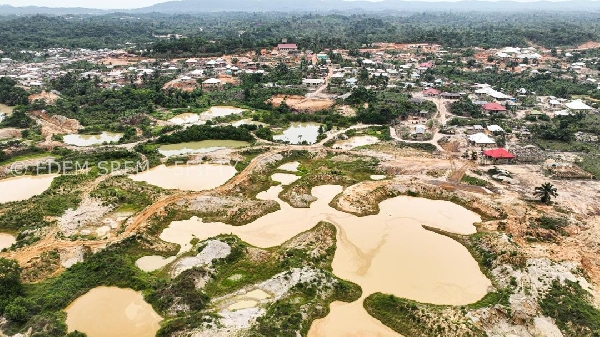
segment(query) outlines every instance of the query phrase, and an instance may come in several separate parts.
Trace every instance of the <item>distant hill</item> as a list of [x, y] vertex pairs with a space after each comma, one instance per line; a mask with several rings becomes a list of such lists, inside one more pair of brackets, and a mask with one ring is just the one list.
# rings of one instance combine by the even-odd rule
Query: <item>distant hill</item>
[[60, 8], [42, 7], [34, 6], [16, 7], [9, 5], [0, 5], [0, 15], [27, 15], [44, 14], [55, 15], [76, 14], [80, 15], [89, 14], [105, 14], [111, 12], [106, 10], [76, 7], [72, 8]]
[[436, 11], [487, 11], [491, 12], [506, 11], [573, 11], [600, 12], [600, 0], [575, 0], [554, 2], [550, 1], [519, 2], [511, 1], [487, 1], [467, 0], [452, 2], [431, 2], [404, 0], [385, 0], [377, 2], [358, 0], [353, 1], [337, 0], [224, 0], [217, 1], [199, 0], [181, 0], [164, 2], [148, 7], [130, 10], [107, 10], [84, 8], [56, 8], [31, 6], [23, 7], [16, 7], [8, 5], [0, 5], [0, 15], [21, 15], [44, 14], [56, 15], [73, 14], [103, 14], [116, 12], [141, 13], [147, 13], [156, 12], [168, 14], [234, 11], [261, 12], [352, 11], [360, 10], [365, 11], [376, 11], [389, 10], [415, 12]]
[[526, 2], [504, 1], [483, 1], [469, 0], [453, 2], [433, 2], [394, 0], [387, 0], [376, 2], [359, 0], [355, 1], [333, 0], [279, 0], [275, 1], [263, 0], [225, 0], [217, 1], [195, 0], [184, 0], [180, 1], [172, 1], [161, 3], [148, 7], [134, 10], [134, 12], [188, 13], [231, 11], [247, 11], [251, 12], [268, 11], [344, 11], [361, 9], [370, 10], [427, 11], [529, 11], [533, 10], [556, 11], [600, 11], [600, 1], [584, 0], [579, 0], [555, 2], [547, 1]]

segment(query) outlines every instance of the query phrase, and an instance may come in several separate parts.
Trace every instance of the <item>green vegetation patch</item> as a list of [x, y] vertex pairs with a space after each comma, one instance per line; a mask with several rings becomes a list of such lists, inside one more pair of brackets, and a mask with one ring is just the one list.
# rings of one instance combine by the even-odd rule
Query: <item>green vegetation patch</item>
[[565, 336], [597, 336], [600, 331], [600, 310], [594, 307], [591, 301], [591, 295], [586, 291], [577, 283], [565, 279], [564, 284], [556, 281], [552, 284], [552, 288], [548, 291], [540, 302], [540, 306], [544, 315], [554, 318], [556, 323]]
[[464, 183], [471, 185], [484, 187], [488, 185], [490, 183], [487, 181], [476, 177], [470, 176], [465, 174], [462, 178], [461, 181]]
[[[302, 178], [285, 187], [280, 194], [281, 199], [290, 203], [295, 196], [304, 195], [310, 195], [312, 187], [322, 185], [341, 185], [346, 187], [352, 185], [361, 181], [370, 180], [370, 176], [377, 173], [377, 167], [379, 163], [376, 159], [369, 157], [363, 157], [351, 155], [344, 155], [328, 154], [327, 157], [321, 159], [301, 160], [298, 170], [298, 174], [302, 176]], [[308, 207], [308, 203], [301, 207]]]
[[[453, 307], [419, 303], [414, 301], [380, 293], [374, 293], [365, 299], [363, 305], [368, 313], [395, 331], [405, 336], [435, 337], [440, 336], [485, 336], [485, 333], [474, 326], [471, 321], [458, 312], [455, 317], [451, 318], [444, 317], [441, 311], [451, 311]], [[458, 316], [462, 316], [459, 322], [454, 321]]]
[[600, 176], [600, 151], [597, 153], [587, 153], [581, 155], [581, 160], [576, 162], [579, 167], [584, 170], [594, 175], [597, 180]]
[[17, 266], [10, 266], [10, 260], [0, 259], [0, 266], [11, 273], [0, 273], [0, 289], [7, 289], [11, 292], [9, 301], [1, 302], [0, 312], [4, 311], [10, 322], [5, 332], [13, 333], [26, 331], [30, 328], [37, 332], [45, 332], [42, 336], [62, 336], [66, 335], [65, 315], [61, 312], [73, 301], [93, 288], [100, 286], [112, 286], [124, 288], [130, 288], [150, 294], [158, 288], [162, 281], [155, 276], [143, 272], [135, 266], [135, 261], [142, 256], [157, 254], [175, 254], [176, 250], [163, 245], [161, 249], [154, 248], [154, 242], [144, 236], [137, 236], [127, 238], [95, 254], [86, 256], [85, 261], [74, 265], [59, 276], [39, 283], [25, 285], [16, 280], [21, 272]]
[[229, 126], [194, 125], [184, 130], [175, 132], [169, 135], [163, 135], [158, 138], [157, 143], [162, 144], [173, 144], [187, 142], [207, 140], [211, 139], [222, 140], [237, 140], [250, 142], [255, 141], [249, 131], [250, 127], [258, 128], [254, 125], [250, 125], [248, 128], [246, 124], [239, 127]]
[[50, 188], [39, 195], [24, 201], [13, 202], [0, 205], [0, 230], [15, 233], [22, 233], [17, 236], [17, 247], [30, 243], [36, 240], [34, 234], [22, 234], [25, 230], [50, 226], [53, 222], [46, 217], [57, 217], [62, 215], [64, 211], [70, 208], [76, 208], [80, 202], [81, 195], [85, 184], [89, 183], [96, 177], [92, 175], [63, 175], [54, 178]]
[[99, 199], [105, 203], [116, 207], [117, 211], [128, 211], [137, 212], [157, 201], [160, 197], [170, 193], [161, 188], [142, 182], [135, 182], [124, 176], [118, 176], [116, 177], [111, 177], [100, 183], [89, 195]]
[[[284, 297], [268, 305], [264, 314], [246, 335], [253, 336], [296, 336], [298, 332], [305, 337], [313, 320], [326, 316], [329, 311], [329, 304], [334, 301], [352, 302], [358, 299], [362, 293], [359, 286], [337, 278], [330, 272], [335, 249], [336, 228], [332, 224], [321, 222], [311, 229], [296, 236], [278, 247], [263, 249], [252, 246], [242, 241], [237, 236], [223, 235], [212, 238], [227, 243], [231, 248], [231, 253], [226, 258], [214, 261], [210, 271], [202, 267], [197, 267], [184, 272], [164, 287], [150, 295], [151, 303], [158, 303], [163, 313], [174, 304], [184, 304], [188, 301], [174, 289], [180, 289], [184, 294], [192, 291], [192, 296], [197, 299], [192, 310], [184, 310], [176, 314], [170, 313], [158, 334], [160, 336], [169, 336], [174, 333], [182, 333], [203, 326], [207, 323], [214, 324], [215, 313], [223, 305], [219, 301], [208, 303], [207, 298], [214, 299], [267, 280], [278, 274], [288, 272], [295, 268], [313, 268], [324, 276], [310, 283], [299, 283]], [[204, 298], [194, 293], [191, 286], [197, 278], [208, 276], [209, 280], [203, 289]], [[192, 252], [201, 251], [204, 247], [204, 243], [200, 241]], [[177, 297], [173, 303], [174, 297], [162, 297], [172, 293]]]
[[436, 146], [430, 143], [411, 143], [399, 141], [395, 142], [395, 145], [400, 148], [412, 148], [430, 153], [432, 153], [437, 150]]

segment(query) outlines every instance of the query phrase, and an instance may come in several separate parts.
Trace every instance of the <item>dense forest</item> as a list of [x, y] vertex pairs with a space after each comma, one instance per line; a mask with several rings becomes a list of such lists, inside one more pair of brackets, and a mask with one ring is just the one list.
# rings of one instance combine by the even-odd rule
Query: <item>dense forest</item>
[[29, 94], [22, 88], [16, 86], [17, 82], [9, 78], [4, 77], [0, 77], [0, 104], [5, 104], [11, 106], [28, 104], [28, 98]]
[[197, 107], [196, 101], [204, 94], [199, 90], [186, 92], [178, 90], [162, 90], [163, 85], [172, 78], [163, 76], [159, 73], [145, 77], [140, 85], [128, 85], [120, 90], [103, 89], [98, 87], [97, 78], [79, 78], [77, 74], [69, 73], [50, 82], [51, 89], [60, 91], [62, 95], [55, 105], [45, 107], [50, 112], [77, 119], [85, 126], [112, 123], [118, 124], [127, 119], [135, 118], [138, 114], [154, 111], [155, 107], [176, 108]]
[[351, 15], [319, 15], [309, 14], [289, 17], [285, 16], [263, 17], [255, 14], [250, 17], [235, 18], [226, 26], [213, 22], [192, 38], [176, 40], [166, 40], [155, 43], [153, 49], [158, 55], [201, 52], [210, 53], [225, 52], [276, 45], [283, 38], [296, 43], [303, 49], [320, 50], [326, 48], [339, 48], [350, 49], [380, 41], [403, 43], [423, 42], [440, 44], [450, 47], [461, 47], [478, 46], [486, 48], [509, 46], [527, 46], [529, 42], [549, 47], [575, 45], [598, 38], [600, 30], [597, 19], [598, 15], [565, 13], [561, 14], [541, 13], [526, 14], [508, 13], [491, 15], [487, 13], [425, 13], [406, 16], [373, 14]]
[[[584, 13], [539, 12], [531, 13], [412, 13], [322, 14], [251, 13], [228, 12], [224, 13], [206, 13], [200, 16], [186, 15], [140, 14], [133, 17], [129, 14], [112, 14], [92, 16], [51, 16], [1, 17], [0, 22], [0, 49], [18, 56], [15, 52], [25, 49], [41, 49], [53, 47], [82, 48], [132, 48], [151, 51], [157, 55], [190, 54], [219, 54], [270, 46], [274, 46], [283, 39], [299, 44], [302, 49], [320, 50], [324, 48], [354, 48], [380, 41], [403, 43], [423, 42], [438, 43], [448, 47], [480, 46], [485, 48], [508, 46], [522, 46], [533, 43], [547, 47], [572, 46], [600, 37], [598, 14]], [[181, 34], [189, 38], [159, 40], [154, 36], [167, 34]]]
[[239, 127], [229, 126], [194, 125], [184, 130], [168, 135], [164, 135], [160, 136], [157, 142], [164, 144], [172, 144], [195, 141], [199, 141], [211, 139], [228, 140], [253, 141], [253, 137], [249, 132], [249, 127], [257, 128], [253, 125], [243, 125]]
[[[505, 92], [515, 96], [519, 89], [524, 88], [529, 92], [534, 92], [539, 95], [550, 95], [563, 98], [568, 98], [574, 95], [586, 95], [593, 94], [597, 86], [591, 83], [580, 84], [575, 78], [557, 78], [557, 75], [543, 73], [539, 74], [532, 74], [525, 72], [518, 74], [506, 72], [499, 72], [493, 69], [489, 69], [478, 71], [464, 71], [452, 66], [440, 66], [430, 70], [424, 75], [424, 79], [430, 79], [436, 76], [441, 76], [457, 82], [478, 83], [487, 83], [502, 89]], [[546, 72], [542, 68], [540, 72]]]

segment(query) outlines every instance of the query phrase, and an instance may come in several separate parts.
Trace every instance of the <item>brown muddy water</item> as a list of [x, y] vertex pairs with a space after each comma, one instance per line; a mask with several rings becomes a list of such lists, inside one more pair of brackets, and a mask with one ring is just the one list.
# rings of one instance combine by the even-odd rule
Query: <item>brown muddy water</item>
[[276, 173], [271, 176], [271, 179], [274, 181], [279, 182], [283, 185], [288, 185], [292, 183], [301, 178], [301, 176], [298, 176], [294, 174]]
[[21, 176], [0, 180], [0, 203], [26, 200], [45, 191], [50, 187], [52, 182], [56, 175], [41, 175], [39, 176]]
[[194, 124], [203, 124], [204, 122], [200, 123], [200, 117], [198, 114], [192, 113], [184, 113], [175, 116], [167, 121], [177, 125]]
[[122, 136], [122, 134], [107, 132], [103, 132], [98, 135], [72, 134], [63, 136], [63, 142], [66, 144], [82, 147], [97, 145], [103, 144], [105, 142], [109, 143], [113, 142], [117, 142]]
[[88, 337], [109, 337], [122, 336], [153, 337], [160, 328], [159, 323], [162, 319], [144, 299], [140, 293], [130, 289], [124, 289], [113, 287], [97, 287], [77, 299], [66, 308], [67, 317], [66, 321], [69, 333], [76, 330], [86, 333]]
[[278, 167], [278, 169], [286, 171], [295, 172], [297, 172], [300, 164], [300, 163], [296, 161], [294, 162], [290, 162], [282, 165]]
[[171, 262], [175, 260], [176, 256], [167, 257], [167, 258], [160, 256], [145, 256], [140, 258], [135, 262], [136, 266], [142, 270], [147, 272], [151, 272], [159, 269], [165, 266]]
[[175, 144], [163, 145], [157, 150], [166, 157], [200, 153], [208, 153], [227, 148], [238, 148], [248, 146], [251, 144], [247, 142], [232, 140], [206, 140], [202, 141], [190, 142]]
[[321, 125], [316, 123], [292, 123], [290, 127], [284, 130], [282, 134], [278, 135], [274, 135], [273, 138], [275, 140], [285, 141], [291, 144], [300, 144], [305, 141], [309, 144], [313, 144], [317, 142], [318, 135], [319, 135], [318, 131]]
[[202, 120], [212, 119], [216, 117], [222, 117], [234, 114], [241, 114], [244, 110], [245, 109], [238, 108], [231, 106], [213, 106], [208, 110], [202, 113], [201, 116]]
[[334, 274], [339, 277], [359, 284], [363, 290], [363, 298], [352, 303], [334, 302], [330, 315], [313, 323], [308, 336], [397, 336], [399, 335], [368, 315], [361, 304], [365, 297], [375, 292], [381, 292], [428, 303], [458, 305], [472, 303], [480, 299], [487, 293], [491, 283], [481, 272], [477, 263], [463, 245], [451, 239], [423, 229], [422, 224], [461, 234], [471, 234], [475, 232], [473, 223], [481, 220], [478, 215], [450, 202], [407, 197], [403, 196], [383, 201], [380, 205], [380, 214], [360, 218], [331, 208], [328, 204], [343, 188], [339, 186], [320, 186], [313, 188], [312, 193], [319, 199], [307, 209], [293, 208], [276, 197], [283, 187], [277, 186], [259, 194], [258, 198], [275, 200], [281, 204], [281, 210], [267, 215], [247, 225], [238, 227], [220, 223], [205, 223], [195, 217], [189, 220], [174, 222], [160, 234], [163, 240], [180, 244], [183, 251], [191, 248], [190, 241], [193, 237], [203, 240], [221, 234], [233, 234], [252, 245], [265, 248], [279, 245], [296, 235], [313, 227], [320, 221], [329, 221], [337, 227], [337, 246], [332, 266]]
[[201, 164], [199, 165], [185, 165], [169, 166], [161, 165], [149, 170], [134, 175], [130, 175], [129, 178], [135, 181], [143, 181], [153, 185], [168, 189], [176, 189], [190, 191], [199, 191], [212, 189], [222, 185], [236, 174], [237, 172], [233, 166], [227, 165]]
[[16, 241], [16, 238], [12, 235], [4, 233], [0, 233], [0, 251], [6, 248], [8, 248], [12, 246]]

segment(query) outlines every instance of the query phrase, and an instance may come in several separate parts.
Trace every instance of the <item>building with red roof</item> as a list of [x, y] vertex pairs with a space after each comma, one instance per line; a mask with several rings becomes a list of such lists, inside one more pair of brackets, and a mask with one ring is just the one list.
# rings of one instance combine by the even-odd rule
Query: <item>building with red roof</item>
[[487, 103], [483, 105], [483, 110], [488, 113], [497, 112], [502, 112], [506, 111], [506, 108], [500, 104], [496, 103]]
[[516, 158], [515, 156], [503, 148], [495, 148], [497, 149], [493, 149], [485, 150], [484, 149], [483, 154], [486, 158], [487, 159], [491, 159], [495, 163], [499, 161], [504, 162], [510, 162]]

